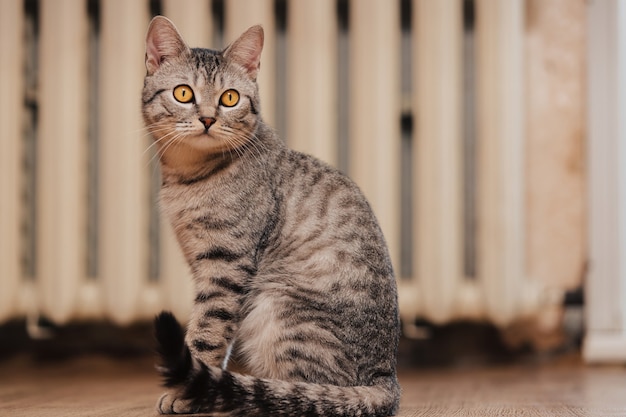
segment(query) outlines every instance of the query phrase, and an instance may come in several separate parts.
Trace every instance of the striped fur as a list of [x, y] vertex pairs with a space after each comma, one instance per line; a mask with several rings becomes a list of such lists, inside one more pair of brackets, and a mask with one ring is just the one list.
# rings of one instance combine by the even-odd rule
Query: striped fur
[[[163, 313], [155, 322], [162, 361], [160, 369], [169, 390], [159, 401], [158, 410], [163, 413], [203, 412], [231, 416], [386, 416], [395, 414], [400, 394], [395, 371], [399, 326], [395, 279], [382, 233], [367, 201], [351, 179], [313, 157], [290, 150], [261, 119], [256, 77], [263, 39], [261, 27], [252, 27], [223, 52], [188, 48], [170, 21], [156, 17], [149, 29], [147, 44], [147, 73], [143, 94], [144, 118], [157, 146], [163, 177], [160, 206], [170, 220], [193, 274], [196, 293], [190, 322], [185, 333], [171, 314]], [[188, 85], [194, 92], [193, 103], [177, 103], [172, 92], [177, 85]], [[246, 367], [246, 375], [233, 373], [225, 369], [232, 350]], [[222, 92], [233, 88], [239, 93], [240, 101], [230, 108], [219, 104]], [[216, 120], [208, 129], [197, 119], [210, 118]]]
[[[263, 416], [363, 416], [390, 416], [395, 414], [397, 406], [398, 388], [394, 381], [384, 376], [378, 378], [379, 383], [368, 386], [347, 387], [330, 384], [320, 384], [257, 378], [227, 371], [218, 367], [198, 364], [194, 367], [189, 359], [189, 350], [182, 340], [176, 336], [183, 331], [170, 313], [163, 313], [156, 318], [158, 333], [157, 338], [162, 345], [173, 347], [176, 341], [176, 350], [161, 350], [162, 359], [166, 364], [162, 371], [165, 378], [165, 386], [177, 388], [181, 383], [177, 376], [185, 375], [184, 386], [176, 400], [185, 404], [187, 411], [220, 413], [228, 415]], [[175, 413], [176, 402], [165, 394], [159, 401], [159, 411]]]

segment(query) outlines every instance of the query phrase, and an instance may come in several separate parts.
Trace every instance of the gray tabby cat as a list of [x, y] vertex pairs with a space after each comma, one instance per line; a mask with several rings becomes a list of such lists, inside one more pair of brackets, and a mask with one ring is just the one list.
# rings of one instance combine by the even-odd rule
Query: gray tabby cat
[[[368, 203], [353, 182], [333, 168], [308, 155], [289, 150], [261, 118], [257, 78], [264, 35], [261, 26], [253, 26], [223, 51], [187, 47], [172, 22], [163, 17], [155, 17], [149, 27], [146, 46], [146, 75], [142, 98], [144, 120], [156, 143], [162, 171], [161, 203], [164, 214], [169, 218], [193, 274], [196, 296], [186, 335], [172, 314], [163, 312], [154, 322], [162, 360], [160, 369], [169, 390], [157, 403], [159, 413], [211, 413], [228, 416], [385, 416], [396, 414], [400, 392], [395, 370], [399, 327], [395, 281], [384, 238]], [[234, 373], [225, 368], [232, 350], [245, 365], [248, 375]]]

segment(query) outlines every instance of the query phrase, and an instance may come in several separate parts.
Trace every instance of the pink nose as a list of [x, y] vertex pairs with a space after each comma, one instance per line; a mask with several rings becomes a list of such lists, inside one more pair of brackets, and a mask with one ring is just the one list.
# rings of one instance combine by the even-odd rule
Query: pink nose
[[214, 123], [215, 123], [216, 119], [212, 117], [200, 117], [199, 120], [204, 126], [207, 131]]

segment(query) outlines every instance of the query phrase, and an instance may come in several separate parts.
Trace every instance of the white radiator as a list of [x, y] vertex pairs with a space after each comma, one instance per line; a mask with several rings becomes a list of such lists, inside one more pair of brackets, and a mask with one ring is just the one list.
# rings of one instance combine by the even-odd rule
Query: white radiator
[[[190, 44], [200, 46], [224, 45], [251, 24], [262, 23], [267, 31], [260, 82], [264, 117], [284, 134], [292, 147], [314, 154], [346, 170], [359, 183], [371, 201], [384, 230], [398, 274], [401, 315], [408, 323], [420, 316], [438, 323], [459, 319], [488, 320], [501, 326], [555, 305], [561, 296], [527, 277], [525, 270], [523, 31], [524, 0], [476, 0], [477, 26], [473, 38], [463, 37], [462, 0], [414, 1], [363, 0], [347, 1], [326, 0], [277, 2], [286, 7], [286, 26], [277, 17], [273, 0], [227, 0], [213, 3], [202, 0], [164, 0], [160, 2], [116, 0], [98, 1], [99, 13], [92, 12], [85, 0], [41, 1], [35, 15], [19, 0], [0, 1], [0, 213], [0, 323], [11, 318], [44, 316], [58, 323], [87, 318], [106, 318], [121, 324], [149, 317], [164, 308], [186, 317], [192, 300], [190, 279], [168, 225], [154, 223], [153, 195], [158, 176], [140, 116], [140, 94], [144, 72], [144, 36], [150, 17], [150, 6], [160, 5], [160, 12], [172, 18]], [[475, 48], [476, 137], [480, 137], [473, 179], [464, 178], [464, 105], [467, 101], [463, 79], [468, 61], [461, 58], [468, 47]], [[407, 140], [399, 120], [413, 114], [413, 141]], [[413, 32], [403, 31], [400, 22], [410, 2]], [[36, 104], [36, 122], [30, 123], [25, 100]], [[468, 221], [479, 225], [467, 244]], [[465, 216], [468, 201], [475, 201], [472, 217]], [[474, 268], [466, 268], [468, 245]], [[30, 143], [24, 133], [35, 126]], [[347, 6], [347, 21], [338, 21]], [[34, 16], [38, 16], [37, 30], [32, 30]]]
[[620, 1], [590, 2], [588, 23], [590, 32], [588, 55], [589, 62], [588, 81], [589, 103], [588, 109], [589, 133], [588, 157], [590, 189], [590, 269], [586, 287], [586, 295], [588, 302], [586, 311], [587, 329], [583, 352], [587, 362], [626, 362], [626, 125], [623, 120], [626, 109], [626, 4]]

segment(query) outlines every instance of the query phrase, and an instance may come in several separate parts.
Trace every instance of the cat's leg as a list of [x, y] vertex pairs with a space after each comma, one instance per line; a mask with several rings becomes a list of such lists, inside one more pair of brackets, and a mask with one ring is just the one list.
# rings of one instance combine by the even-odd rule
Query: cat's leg
[[350, 350], [336, 335], [343, 332], [342, 327], [347, 325], [336, 314], [323, 309], [323, 303], [312, 300], [317, 297], [321, 300], [329, 297], [323, 293], [316, 294], [309, 290], [305, 295], [299, 295], [309, 299], [310, 303], [302, 302], [296, 290], [294, 296], [272, 292], [263, 292], [249, 301], [249, 312], [242, 319], [238, 335], [238, 351], [249, 372], [256, 377], [290, 381], [311, 382], [338, 385], [353, 385], [358, 372], [356, 362]]
[[241, 308], [246, 290], [242, 282], [248, 277], [224, 271], [224, 275], [207, 278], [196, 283], [196, 296], [185, 339], [186, 343], [195, 359], [208, 366], [216, 366], [225, 368], [231, 351], [235, 333], [239, 326]]

